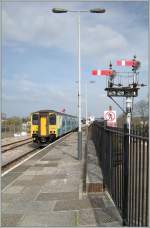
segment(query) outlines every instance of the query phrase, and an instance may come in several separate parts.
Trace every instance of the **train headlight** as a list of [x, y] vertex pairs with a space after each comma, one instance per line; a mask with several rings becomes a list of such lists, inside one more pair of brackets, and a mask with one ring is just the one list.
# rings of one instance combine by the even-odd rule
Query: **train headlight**
[[37, 134], [39, 132], [37, 131], [33, 131], [33, 134]]
[[50, 131], [50, 134], [55, 134], [55, 131]]

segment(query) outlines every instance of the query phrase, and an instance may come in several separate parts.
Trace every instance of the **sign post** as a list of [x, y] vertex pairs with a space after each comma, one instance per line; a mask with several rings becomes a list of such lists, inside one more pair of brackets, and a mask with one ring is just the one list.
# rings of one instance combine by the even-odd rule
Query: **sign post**
[[112, 110], [106, 110], [108, 111], [104, 111], [104, 120], [108, 121], [107, 122], [107, 126], [114, 127], [116, 126], [116, 111]]

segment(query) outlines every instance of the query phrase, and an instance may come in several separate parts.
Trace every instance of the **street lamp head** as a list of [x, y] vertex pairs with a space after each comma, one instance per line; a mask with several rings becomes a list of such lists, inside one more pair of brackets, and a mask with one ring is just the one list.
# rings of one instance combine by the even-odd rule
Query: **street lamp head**
[[98, 8], [94, 8], [96, 9], [91, 9], [90, 12], [93, 13], [105, 13], [106, 10], [104, 9]]
[[67, 13], [68, 11], [68, 10], [60, 8], [53, 8], [52, 11], [54, 13]]
[[61, 8], [53, 8], [52, 11], [54, 13], [60, 13], [75, 12], [79, 12], [77, 13], [84, 12], [99, 13], [103, 13], [107, 10], [99, 8], [90, 9], [89, 11], [87, 10], [69, 10]]

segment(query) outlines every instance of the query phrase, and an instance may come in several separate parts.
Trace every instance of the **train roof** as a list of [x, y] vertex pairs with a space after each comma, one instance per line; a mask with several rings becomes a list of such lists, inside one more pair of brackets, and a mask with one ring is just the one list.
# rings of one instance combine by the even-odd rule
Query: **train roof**
[[39, 110], [37, 111], [31, 113], [31, 114], [39, 112], [40, 113], [52, 112], [60, 115], [72, 117], [77, 117], [69, 114], [68, 114], [60, 112], [53, 110]]

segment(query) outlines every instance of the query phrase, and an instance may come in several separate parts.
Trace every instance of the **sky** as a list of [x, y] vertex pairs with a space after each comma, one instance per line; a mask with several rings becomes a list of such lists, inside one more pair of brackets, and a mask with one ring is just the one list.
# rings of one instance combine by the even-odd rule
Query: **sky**
[[[107, 97], [105, 89], [106, 87], [106, 77], [92, 76], [91, 71], [94, 69], [107, 69], [111, 60], [114, 70], [131, 72], [131, 68], [122, 68], [115, 65], [116, 60], [123, 59], [132, 59], [135, 54], [141, 63], [139, 71], [139, 83], [143, 83], [148, 84], [148, 2], [140, 1], [105, 1], [86, 1], [78, 2], [72, 1], [68, 2], [62, 1], [58, 2], [46, 1], [41, 2], [37, 1], [27, 2], [19, 0], [17, 1], [6, 1], [2, 3], [2, 112], [6, 113], [7, 117], [16, 116], [24, 117], [35, 111], [43, 109], [51, 109], [60, 111], [65, 107], [66, 113], [76, 115], [78, 114], [77, 96], [78, 92], [78, 38], [77, 13], [55, 14], [50, 10], [55, 7], [64, 8], [71, 10], [88, 10], [94, 8], [105, 8], [106, 12], [104, 14], [80, 13], [81, 31], [80, 35], [81, 51], [81, 86], [82, 116], [85, 117], [86, 89], [87, 82], [87, 99], [88, 115], [99, 117], [103, 117], [103, 112], [108, 109], [109, 105], [120, 114], [121, 110]], [[140, 89], [139, 96], [135, 98], [135, 102], [145, 98], [148, 93], [148, 86]], [[120, 105], [124, 107], [124, 102], [122, 98], [116, 98]], [[89, 83], [93, 79], [95, 83]]]

